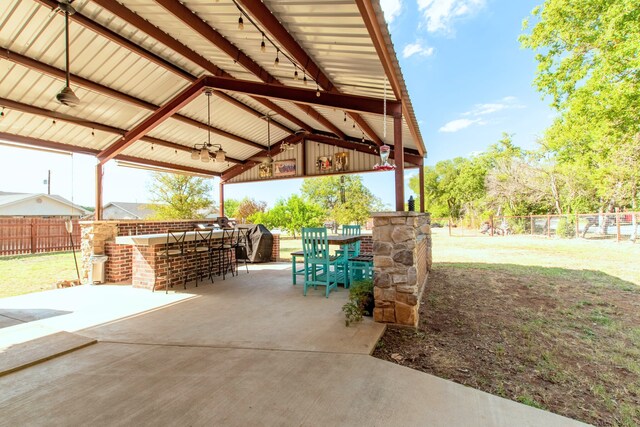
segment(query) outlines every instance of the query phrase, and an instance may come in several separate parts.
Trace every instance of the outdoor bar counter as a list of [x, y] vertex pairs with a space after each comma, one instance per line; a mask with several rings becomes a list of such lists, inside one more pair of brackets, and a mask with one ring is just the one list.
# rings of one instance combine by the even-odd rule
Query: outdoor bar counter
[[[160, 256], [160, 252], [164, 250], [167, 239], [167, 233], [156, 233], [152, 234], [117, 236], [114, 242], [118, 245], [128, 245], [132, 247], [132, 275], [131, 279], [133, 287], [139, 287], [151, 289], [157, 289], [164, 288], [167, 274], [167, 261]], [[187, 282], [195, 280], [198, 268], [206, 268], [208, 261], [208, 253], [191, 251], [196, 244], [197, 235], [196, 231], [186, 231], [184, 247], [185, 251], [184, 256], [172, 259], [172, 274], [175, 284], [183, 285], [176, 278], [184, 277]], [[212, 237], [214, 241], [222, 239], [223, 230], [213, 230]]]

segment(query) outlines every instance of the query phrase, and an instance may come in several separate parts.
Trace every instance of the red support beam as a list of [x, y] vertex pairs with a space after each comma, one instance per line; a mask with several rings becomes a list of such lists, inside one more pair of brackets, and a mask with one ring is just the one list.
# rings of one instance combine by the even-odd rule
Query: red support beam
[[[0, 98], [0, 105], [16, 111], [47, 117], [57, 120], [68, 122], [94, 130], [98, 130], [119, 135], [126, 135], [126, 130], [99, 123], [77, 118], [66, 114], [48, 110], [11, 100], [4, 98]], [[145, 136], [139, 140], [152, 144], [191, 153], [192, 148], [184, 145], [152, 137]], [[243, 165], [244, 161], [227, 156], [226, 161]]]
[[123, 139], [113, 144], [98, 154], [99, 161], [102, 165], [120, 153], [129, 146], [144, 136], [171, 116], [185, 105], [189, 103], [203, 91], [205, 78], [204, 76], [192, 84], [166, 104], [158, 109], [149, 117], [130, 131], [126, 133]]
[[419, 186], [420, 208], [420, 212], [423, 213], [425, 212], [425, 201], [424, 180], [424, 164], [420, 164], [419, 167]]
[[[314, 79], [323, 90], [335, 93], [340, 93], [329, 78], [312, 59], [288, 31], [273, 14], [263, 2], [252, 0], [239, 0], [246, 11], [250, 14], [278, 41], [282, 48], [288, 52], [297, 62], [309, 76], [313, 77]], [[364, 120], [358, 113], [349, 113], [353, 119], [360, 127], [378, 146], [382, 146], [382, 141], [368, 124]]]
[[[0, 139], [18, 143], [33, 147], [48, 149], [95, 156], [100, 152], [96, 149], [75, 146], [63, 143], [18, 135], [0, 132]], [[132, 156], [122, 155], [120, 154], [113, 158], [116, 160], [120, 160], [147, 166], [159, 167], [166, 169], [170, 172], [172, 170], [188, 173], [211, 176], [220, 176], [221, 174], [213, 171], [151, 160]]]
[[[406, 106], [404, 101], [402, 88], [404, 87], [403, 83], [395, 71], [395, 52], [390, 52], [387, 46], [387, 41], [382, 29], [384, 24], [381, 24], [378, 19], [378, 15], [382, 16], [382, 11], [378, 2], [374, 5], [371, 0], [355, 0], [357, 6], [373, 43], [391, 86], [393, 92], [396, 99], [403, 101], [403, 114], [407, 119], [408, 126], [421, 155], [425, 155], [424, 147], [418, 142], [422, 141], [417, 125], [413, 119], [414, 117]], [[390, 36], [387, 31], [386, 37], [390, 39]], [[377, 13], [375, 8], [378, 9]]]
[[[156, 2], [196, 32], [223, 51], [237, 63], [264, 82], [270, 84], [279, 85], [283, 87], [285, 86], [266, 70], [257, 63], [199, 17], [194, 14], [189, 8], [181, 3], [177, 0], [156, 0]], [[318, 112], [313, 110], [316, 115], [314, 118], [325, 127], [343, 139], [346, 135], [336, 126]], [[300, 108], [308, 114], [312, 111], [302, 105], [296, 103], [294, 104]], [[311, 129], [304, 129], [308, 131]]]
[[[141, 108], [153, 111], [157, 109], [158, 106], [139, 99], [127, 94], [123, 93], [87, 79], [71, 74], [70, 78], [72, 82], [93, 91], [112, 98], [124, 101]], [[65, 71], [51, 66], [20, 54], [6, 49], [0, 49], [0, 57], [59, 79], [65, 80]], [[263, 145], [230, 133], [221, 129], [216, 128], [200, 122], [189, 117], [177, 114], [172, 117], [174, 119], [201, 129], [208, 130], [216, 134], [247, 145], [261, 149], [265, 147]]]
[[[366, 97], [353, 95], [324, 92], [318, 97], [315, 90], [304, 89], [249, 81], [210, 76], [205, 76], [205, 86], [215, 89], [232, 91], [234, 92], [307, 104], [321, 105], [332, 108], [377, 114], [381, 115], [384, 111], [384, 101], [376, 98]], [[394, 101], [387, 101], [386, 110], [388, 115], [402, 116], [402, 106], [400, 102]]]
[[[311, 134], [306, 135], [307, 139], [327, 144], [336, 146], [347, 149], [351, 149], [356, 151], [374, 155], [380, 154], [377, 148], [371, 149], [366, 145], [337, 139], [323, 135]], [[423, 162], [423, 158], [414, 154], [410, 154], [405, 152], [404, 161], [418, 166]], [[390, 155], [391, 160], [395, 158], [395, 150], [393, 150]]]
[[[117, 2], [112, 0], [94, 0], [92, 1], [131, 25], [139, 29], [153, 38], [214, 75], [224, 77], [233, 78], [233, 76], [220, 68], [204, 57], [161, 30], [139, 15]], [[248, 113], [258, 117], [264, 116], [264, 113], [255, 110], [232, 97], [220, 92], [216, 92], [215, 95]], [[299, 126], [306, 125], [304, 122], [296, 121], [295, 116], [282, 114], [284, 110], [279, 108], [277, 105], [267, 100], [256, 98], [255, 100], [271, 110], [282, 110], [277, 112]], [[271, 124], [289, 133], [293, 133], [291, 129], [274, 120]], [[196, 81], [196, 76], [190, 76], [189, 81]], [[137, 52], [134, 47], [126, 46], [130, 50]]]
[[225, 206], [224, 199], [224, 182], [220, 180], [219, 187], [219, 216], [222, 217], [224, 216], [224, 204]]
[[103, 165], [100, 163], [96, 163], [95, 188], [95, 203], [94, 218], [96, 222], [102, 220], [103, 194], [103, 187], [102, 183], [103, 175]]
[[404, 154], [402, 136], [402, 117], [394, 117], [394, 143], [393, 150], [395, 154], [395, 181], [396, 203], [396, 211], [400, 212], [405, 210], [404, 203], [405, 205], [404, 196]]

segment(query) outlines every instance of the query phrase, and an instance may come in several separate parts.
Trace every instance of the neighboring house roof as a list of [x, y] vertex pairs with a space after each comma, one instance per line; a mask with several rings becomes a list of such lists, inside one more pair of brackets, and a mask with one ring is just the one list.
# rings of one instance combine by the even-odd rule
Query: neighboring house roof
[[[58, 195], [24, 193], [6, 192], [0, 191], [0, 207], [3, 210], [2, 215], [10, 215], [29, 216], [25, 212], [18, 209], [19, 205], [33, 200], [42, 199], [48, 199], [55, 203], [60, 203], [69, 207], [72, 216], [80, 216], [88, 214], [90, 212], [78, 205], [74, 204], [68, 200]], [[54, 216], [69, 215], [59, 211], [53, 211], [49, 212], [45, 209], [33, 215], [38, 216], [43, 216], [50, 215]], [[15, 207], [16, 208], [15, 212], [11, 209]]]
[[148, 218], [156, 212], [150, 207], [155, 205], [154, 204], [148, 203], [142, 203], [120, 202], [111, 202], [104, 206], [103, 210], [107, 209], [109, 206], [113, 206], [127, 212], [128, 213], [135, 218], [139, 219], [143, 219]]

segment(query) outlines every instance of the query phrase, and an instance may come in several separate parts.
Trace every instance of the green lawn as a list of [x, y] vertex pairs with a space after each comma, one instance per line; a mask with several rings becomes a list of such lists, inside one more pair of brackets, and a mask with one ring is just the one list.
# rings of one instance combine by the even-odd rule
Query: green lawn
[[485, 264], [519, 265], [534, 270], [538, 267], [551, 267], [543, 270], [544, 274], [560, 274], [562, 269], [577, 270], [586, 275], [597, 276], [602, 273], [640, 285], [640, 245], [627, 242], [600, 241], [577, 239], [549, 239], [542, 237], [520, 236], [509, 236], [449, 237], [446, 229], [435, 229], [433, 235], [433, 262], [438, 263], [464, 263]]
[[0, 298], [52, 289], [58, 280], [72, 280], [77, 278], [72, 251], [52, 254], [42, 254], [0, 257]]
[[290, 254], [292, 252], [302, 250], [302, 243], [300, 237], [296, 238], [286, 238], [280, 240], [280, 251], [279, 260], [286, 261], [291, 259]]

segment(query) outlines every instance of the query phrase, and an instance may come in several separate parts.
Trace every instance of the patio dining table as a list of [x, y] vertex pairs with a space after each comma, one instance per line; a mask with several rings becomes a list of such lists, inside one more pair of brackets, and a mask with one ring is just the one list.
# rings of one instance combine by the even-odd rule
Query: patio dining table
[[329, 245], [337, 245], [341, 246], [342, 251], [340, 263], [344, 264], [344, 270], [345, 272], [343, 280], [338, 282], [346, 286], [348, 286], [350, 282], [349, 279], [348, 264], [349, 258], [349, 253], [348, 249], [349, 245], [361, 240], [363, 236], [361, 235], [328, 235], [327, 240]]

